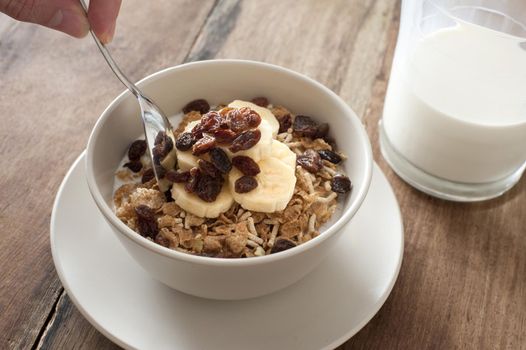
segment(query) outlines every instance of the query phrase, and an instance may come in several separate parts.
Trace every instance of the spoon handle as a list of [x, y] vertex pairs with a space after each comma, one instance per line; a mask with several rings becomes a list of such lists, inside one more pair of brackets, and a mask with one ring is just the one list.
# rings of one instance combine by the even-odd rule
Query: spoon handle
[[[138, 87], [128, 79], [120, 69], [113, 59], [109, 52], [105, 46], [98, 38], [90, 27], [90, 33], [95, 41], [97, 46], [107, 62], [112, 70], [121, 82], [138, 98], [142, 97], [144, 96]], [[85, 12], [87, 17], [88, 9], [85, 0], [79, 0], [79, 1]]]

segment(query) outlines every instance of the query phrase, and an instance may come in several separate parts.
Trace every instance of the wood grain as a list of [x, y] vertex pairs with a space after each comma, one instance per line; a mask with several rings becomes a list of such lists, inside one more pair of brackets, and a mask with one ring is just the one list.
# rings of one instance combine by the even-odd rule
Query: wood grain
[[44, 333], [36, 347], [38, 349], [95, 349], [100, 350], [119, 349], [119, 347], [106, 338], [93, 327], [79, 312], [75, 307], [65, 292], [60, 297], [55, 311]]
[[[368, 325], [338, 349], [526, 349], [526, 178], [502, 198], [475, 204], [458, 204], [435, 199], [412, 189], [393, 173], [382, 158], [378, 146], [377, 123], [381, 114], [399, 22], [399, 3], [394, 0], [327, 0], [279, 1], [275, 0], [159, 1], [150, 3], [128, 0], [124, 5], [118, 22], [118, 34], [111, 48], [124, 69], [135, 79], [179, 62], [215, 58], [240, 58], [260, 60], [288, 67], [317, 79], [343, 97], [362, 118], [371, 139], [376, 160], [391, 182], [400, 204], [405, 226], [405, 254], [400, 276], [387, 302]], [[89, 131], [100, 112], [123, 89], [110, 74], [90, 40], [78, 41], [29, 25], [16, 23], [0, 17], [0, 101], [4, 114], [1, 120], [11, 129], [0, 128], [0, 165], [3, 175], [0, 181], [0, 229], [4, 238], [0, 243], [0, 348], [55, 348], [108, 349], [118, 348], [92, 327], [80, 314], [62, 291], [51, 260], [48, 241], [48, 224], [53, 196], [67, 168], [84, 147]], [[144, 55], [149, 51], [155, 50], [156, 55]]]
[[376, 161], [387, 176], [394, 189], [400, 204], [405, 226], [405, 245], [404, 260], [398, 280], [391, 295], [380, 311], [366, 327], [339, 349], [379, 349], [388, 348], [411, 349], [526, 349], [526, 278], [526, 245], [523, 237], [526, 232], [526, 178], [501, 198], [474, 204], [462, 204], [449, 202], [430, 197], [410, 187], [394, 174], [380, 155], [377, 124], [381, 116], [399, 20], [398, 12], [395, 11], [383, 64], [373, 87], [373, 97], [368, 105], [364, 119], [371, 140]]
[[[395, 1], [376, 1], [366, 0], [354, 1], [342, 0], [320, 1], [314, 0], [292, 1], [256, 1], [220, 0], [206, 24], [189, 56], [190, 61], [194, 60], [216, 58], [235, 58], [252, 59], [277, 64], [305, 74], [321, 82], [341, 95], [353, 108], [359, 116], [363, 115], [370, 96], [376, 75], [380, 68], [386, 44], [386, 35], [395, 6]], [[231, 28], [234, 20], [236, 25]]]
[[[0, 349], [30, 349], [37, 340], [62, 289], [52, 262], [49, 245], [49, 221], [54, 197], [62, 178], [73, 161], [85, 147], [90, 130], [98, 116], [106, 106], [123, 88], [112, 75], [90, 38], [79, 41], [34, 25], [17, 23], [2, 14], [0, 29], [0, 104], [2, 111], [0, 133], [0, 168], [2, 172], [0, 179], [0, 230], [2, 237], [0, 245]], [[135, 80], [162, 68], [180, 63], [184, 60], [212, 7], [214, 1], [170, 0], [157, 1], [147, 12], [140, 10], [145, 2], [128, 0], [124, 2], [118, 25], [117, 36], [111, 47], [117, 61], [122, 63], [123, 69]], [[147, 57], [143, 52], [156, 52]]]

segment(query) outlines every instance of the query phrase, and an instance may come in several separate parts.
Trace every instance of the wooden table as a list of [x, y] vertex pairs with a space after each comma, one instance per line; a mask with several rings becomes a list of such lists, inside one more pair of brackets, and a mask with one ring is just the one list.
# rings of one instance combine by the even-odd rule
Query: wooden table
[[[377, 123], [380, 117], [399, 23], [399, 3], [394, 0], [260, 0], [161, 0], [154, 1], [125, 0], [119, 18], [116, 37], [111, 49], [123, 69], [135, 80], [166, 67], [189, 61], [217, 58], [239, 58], [259, 60], [284, 66], [313, 77], [339, 94], [362, 118], [373, 144], [375, 159], [386, 174], [394, 188], [402, 210], [405, 227], [405, 254], [399, 278], [388, 300], [371, 322], [340, 348], [391, 349], [451, 349], [526, 349], [526, 178], [502, 198], [476, 204], [458, 204], [432, 198], [411, 188], [394, 175], [381, 156], [378, 147]], [[76, 309], [62, 287], [53, 266], [49, 243], [49, 225], [52, 203], [59, 184], [72, 162], [85, 147], [90, 130], [106, 105], [124, 89], [112, 75], [90, 38], [79, 41], [34, 25], [17, 23], [5, 16], [0, 16], [0, 153], [0, 276], [0, 349], [44, 348], [49, 349], [108, 349], [117, 347], [91, 326]]]

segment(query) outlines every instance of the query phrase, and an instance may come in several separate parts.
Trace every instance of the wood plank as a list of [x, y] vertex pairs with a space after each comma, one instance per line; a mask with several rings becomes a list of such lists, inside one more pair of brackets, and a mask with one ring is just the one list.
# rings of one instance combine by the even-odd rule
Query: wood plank
[[[90, 37], [79, 42], [60, 33], [29, 24], [16, 23], [6, 16], [0, 14], [0, 77], [2, 114], [0, 132], [0, 168], [2, 172], [0, 179], [0, 230], [2, 237], [0, 246], [0, 349], [14, 349], [31, 348], [43, 326], [61, 290], [52, 261], [49, 246], [49, 221], [54, 197], [62, 178], [72, 162], [84, 148], [92, 126], [105, 107], [123, 88], [107, 67]], [[191, 0], [164, 0], [149, 4], [136, 0], [124, 1], [118, 22], [117, 37], [111, 48], [117, 60], [134, 80], [165, 67], [181, 63], [185, 58], [213, 4], [213, 0], [195, 2]]]
[[[341, 1], [334, 3], [320, 24], [329, 30], [331, 23], [341, 23], [337, 31], [328, 37], [314, 38], [315, 43], [304, 43], [294, 40], [305, 30], [315, 33], [321, 32], [313, 27], [310, 19], [325, 8], [315, 1], [303, 2], [290, 1], [286, 2], [244, 2], [228, 0], [220, 0], [208, 20], [187, 59], [189, 61], [214, 58], [235, 57], [255, 59], [288, 66], [299, 71], [307, 67], [311, 76], [320, 79], [330, 87], [345, 90], [352, 90], [352, 85], [339, 77], [352, 60], [362, 62], [361, 53], [375, 58], [367, 69], [378, 70], [382, 62], [382, 45], [386, 45], [386, 29], [389, 25], [390, 13], [394, 12], [394, 5], [385, 6], [386, 2], [353, 2]], [[46, 332], [45, 341], [41, 343], [42, 348], [73, 347], [83, 344], [88, 348], [104, 344], [104, 337], [90, 326], [80, 313], [73, 308], [69, 298], [62, 298], [56, 314], [68, 313], [59, 322], [55, 321]], [[249, 19], [257, 15], [262, 23], [273, 20], [276, 24], [289, 23], [284, 26], [276, 25], [273, 33], [268, 33], [266, 25], [254, 26], [250, 27], [253, 32], [245, 33], [245, 27], [251, 23]], [[321, 63], [326, 62], [325, 52], [328, 47], [345, 47], [344, 51], [334, 52], [334, 60], [326, 71], [319, 69]], [[246, 48], [243, 44], [243, 38], [236, 38], [243, 35], [249, 37], [258, 38], [256, 45]], [[283, 49], [290, 46], [291, 40], [295, 42], [293, 49], [296, 53], [294, 59], [289, 61], [288, 54], [283, 55]], [[360, 86], [374, 83], [376, 75], [374, 71]], [[289, 39], [278, 44], [274, 43], [274, 37], [284, 37], [289, 36]], [[274, 48], [272, 56], [263, 49], [266, 45]], [[369, 50], [369, 39], [380, 44]], [[371, 89], [364, 88], [359, 91], [366, 96], [371, 93]], [[325, 45], [314, 52], [310, 52], [318, 45]], [[257, 55], [250, 51], [258, 48]], [[293, 35], [288, 34], [295, 27]], [[352, 42], [355, 37], [358, 44]], [[338, 39], [337, 44], [331, 41]], [[269, 42], [261, 42], [262, 38]], [[368, 98], [362, 97], [364, 101]]]
[[375, 158], [394, 188], [401, 207], [405, 228], [405, 255], [400, 275], [391, 295], [380, 311], [366, 327], [339, 349], [364, 349], [389, 348], [412, 349], [422, 348], [445, 349], [526, 349], [526, 278], [526, 243], [523, 238], [526, 231], [526, 178], [522, 179], [516, 187], [500, 198], [485, 202], [470, 204], [453, 203], [430, 197], [412, 188], [395, 175], [380, 154], [377, 124], [382, 114], [383, 100], [387, 86], [399, 19], [399, 14], [395, 13], [389, 33], [389, 42], [383, 64], [373, 88], [373, 96], [367, 107], [364, 119], [373, 147]]
[[358, 115], [362, 116], [371, 94], [376, 75], [380, 69], [385, 48], [386, 34], [395, 6], [395, 1], [361, 1], [333, 0], [329, 2], [312, 0], [296, 1], [254, 1], [220, 0], [213, 15], [210, 17], [189, 56], [189, 61], [216, 58], [238, 58], [258, 60], [287, 67], [312, 77], [337, 92], [351, 105]]
[[[189, 59], [205, 59], [215, 57], [235, 57], [257, 59], [286, 66], [307, 74], [327, 85], [346, 99], [364, 120], [373, 144], [375, 157], [389, 177], [394, 186], [401, 205], [407, 232], [405, 262], [398, 282], [386, 305], [372, 323], [350, 341], [344, 348], [417, 348], [424, 345], [441, 348], [456, 347], [486, 348], [499, 347], [519, 348], [526, 332], [524, 317], [520, 315], [526, 304], [524, 273], [526, 263], [524, 243], [518, 239], [524, 231], [525, 218], [524, 179], [519, 186], [500, 199], [478, 204], [456, 204], [432, 198], [413, 189], [396, 177], [383, 160], [378, 149], [377, 123], [380, 118], [398, 25], [398, 12], [388, 2], [347, 2], [328, 9], [320, 2], [301, 2], [259, 3], [222, 1], [218, 4], [229, 17], [236, 19], [236, 25], [222, 41], [208, 40], [208, 33], [214, 33], [217, 21], [208, 21]], [[252, 19], [257, 16], [267, 27], [254, 25]], [[493, 238], [495, 234], [502, 235], [498, 241]], [[415, 303], [408, 306], [408, 300]]]
[[60, 297], [56, 310], [51, 321], [45, 331], [45, 336], [41, 338], [39, 343], [36, 348], [39, 349], [93, 349], [101, 350], [120, 349], [119, 346], [113, 343], [94, 328], [80, 313], [73, 304], [67, 294], [63, 293]]
[[[164, 0], [161, 5], [151, 5], [156, 20], [135, 9], [144, 5], [136, 0], [127, 2], [119, 21], [117, 41], [112, 45], [118, 59], [135, 80], [162, 67], [186, 60], [217, 58], [249, 58], [286, 66], [315, 78], [341, 95], [363, 119], [372, 141], [375, 159], [391, 181], [400, 204], [406, 229], [405, 256], [399, 279], [385, 305], [367, 326], [339, 349], [404, 348], [526, 349], [526, 240], [526, 177], [514, 189], [499, 199], [475, 204], [456, 204], [432, 198], [409, 187], [391, 171], [379, 153], [377, 126], [382, 110], [399, 20], [397, 1], [314, 1], [253, 1], [219, 0], [190, 51], [199, 28], [189, 27], [180, 32], [184, 18], [205, 18], [212, 5], [197, 9], [204, 3], [178, 0], [177, 4]], [[47, 245], [47, 223], [52, 197], [63, 173], [84, 145], [90, 128], [102, 109], [121, 89], [97, 55], [91, 42], [79, 42], [22, 25], [5, 25], [0, 17], [0, 84], [6, 93], [0, 94], [0, 105], [7, 106], [3, 119], [17, 131], [11, 138], [0, 128], [0, 150], [4, 156], [0, 165], [7, 175], [0, 179], [0, 230], [7, 233], [0, 252], [0, 348], [28, 348], [34, 340], [61, 290], [54, 274]], [[66, 295], [62, 295], [39, 344], [40, 348], [118, 348], [93, 328], [74, 307]], [[16, 140], [27, 134], [37, 147], [50, 148], [53, 144], [69, 146], [54, 148], [52, 155], [45, 158], [42, 152]], [[29, 163], [34, 163], [39, 171], [36, 179], [20, 179], [16, 174], [29, 172]], [[164, 53], [150, 61], [143, 60], [145, 49], [159, 48]], [[5, 101], [18, 96], [30, 117], [21, 114], [19, 106]], [[178, 12], [173, 26], [165, 14]], [[146, 35], [141, 30], [149, 24], [155, 28]], [[57, 127], [50, 115], [55, 115], [63, 123]], [[28, 122], [38, 120], [38, 133]], [[31, 210], [20, 224], [21, 211]], [[36, 98], [43, 95], [48, 101], [45, 105]], [[78, 90], [86, 97], [80, 99], [73, 93]], [[138, 40], [139, 45], [126, 40], [124, 36]], [[24, 240], [31, 232], [36, 239]], [[162, 38], [151, 43], [147, 38]], [[31, 115], [41, 112], [44, 118]]]

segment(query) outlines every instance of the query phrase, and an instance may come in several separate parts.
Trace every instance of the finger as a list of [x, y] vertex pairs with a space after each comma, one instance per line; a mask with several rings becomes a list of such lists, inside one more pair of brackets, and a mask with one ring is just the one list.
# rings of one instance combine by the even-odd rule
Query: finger
[[89, 22], [94, 32], [101, 41], [106, 44], [112, 40], [115, 32], [116, 21], [121, 5], [121, 0], [91, 0], [89, 5], [88, 16]]
[[20, 21], [35, 23], [64, 32], [75, 37], [82, 37], [87, 34], [89, 27], [85, 14], [77, 0], [0, 0], [0, 10], [10, 16]]

